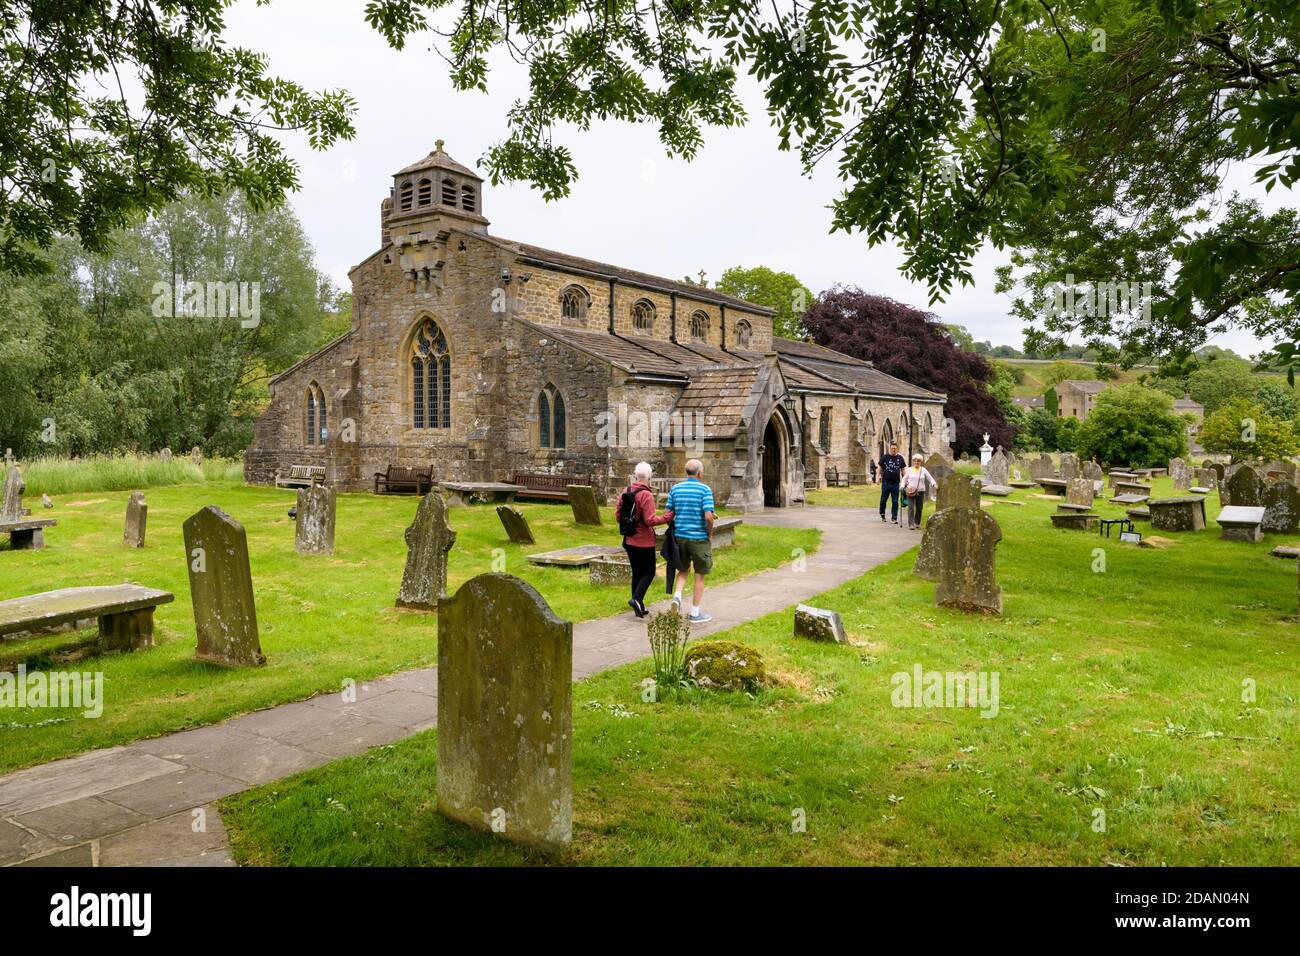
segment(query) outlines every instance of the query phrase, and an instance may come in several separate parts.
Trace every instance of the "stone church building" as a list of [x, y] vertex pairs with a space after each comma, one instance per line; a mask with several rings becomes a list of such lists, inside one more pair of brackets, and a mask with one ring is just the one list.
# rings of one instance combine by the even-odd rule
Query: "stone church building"
[[945, 397], [911, 385], [836, 351], [773, 336], [772, 311], [713, 290], [494, 236], [485, 217], [483, 179], [448, 156], [440, 141], [434, 152], [397, 172], [382, 208], [378, 250], [352, 269], [353, 323], [350, 331], [273, 379], [270, 400], [244, 458], [246, 481], [267, 484], [296, 464], [324, 465], [334, 486], [349, 491], [373, 487], [373, 475], [391, 465], [432, 466], [435, 480], [510, 481], [517, 472], [564, 474], [609, 494], [626, 482], [636, 461], [649, 460], [658, 476], [679, 477], [686, 458], [700, 457], [719, 504], [745, 510], [802, 503], [806, 483], [824, 483], [828, 467], [858, 478], [894, 439], [902, 452], [940, 450]]

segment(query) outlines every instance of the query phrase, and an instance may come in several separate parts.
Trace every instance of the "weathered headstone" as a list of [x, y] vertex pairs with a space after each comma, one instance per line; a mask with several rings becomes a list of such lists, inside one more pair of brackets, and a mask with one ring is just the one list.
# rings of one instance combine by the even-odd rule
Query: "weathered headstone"
[[336, 505], [336, 495], [332, 488], [322, 485], [314, 485], [310, 488], [298, 488], [295, 515], [295, 549], [297, 553], [308, 555], [332, 555], [334, 546]]
[[935, 536], [938, 559], [935, 599], [937, 605], [960, 608], [964, 610], [1002, 613], [1001, 594], [996, 581], [996, 546], [1002, 536], [996, 520], [982, 508], [956, 507], [935, 514], [927, 524], [926, 533]]
[[539, 593], [524, 581], [504, 574], [484, 574], [470, 580], [438, 606], [438, 661], [437, 808], [444, 816], [511, 841], [543, 847], [561, 847], [572, 840], [572, 625], [556, 617]]
[[225, 665], [256, 666], [266, 663], [260, 647], [246, 533], [242, 525], [216, 506], [208, 505], [184, 522], [183, 533], [189, 567], [189, 579], [197, 636], [196, 659]]
[[203, 458], [202, 451], [199, 446], [193, 446], [189, 454], [189, 458], [191, 463], [196, 466], [201, 466]]
[[1222, 504], [1243, 507], [1263, 507], [1264, 485], [1258, 473], [1247, 464], [1237, 468], [1231, 476], [1224, 481], [1220, 490]]
[[1082, 465], [1082, 476], [1093, 481], [1104, 481], [1105, 474], [1100, 464], [1093, 460], [1089, 460]]
[[53, 503], [51, 499], [48, 494], [42, 494], [42, 507], [48, 509], [53, 508]]
[[1168, 470], [1175, 490], [1186, 490], [1191, 487], [1191, 470], [1185, 461], [1180, 458], [1174, 458], [1169, 461]]
[[170, 448], [163, 448], [159, 453], [160, 460], [166, 463], [172, 462], [173, 455]]
[[1148, 509], [1153, 530], [1179, 532], [1203, 530], [1206, 526], [1205, 500], [1196, 496], [1184, 496], [1149, 500]]
[[1263, 532], [1293, 535], [1300, 529], [1300, 490], [1288, 480], [1283, 479], [1272, 483], [1266, 488], [1263, 499], [1263, 505], [1265, 509], [1261, 527]]
[[145, 544], [147, 517], [147, 505], [144, 493], [140, 491], [133, 491], [130, 496], [127, 503], [124, 525], [124, 542], [127, 547], [136, 548], [143, 548]]
[[924, 464], [926, 468], [937, 482], [941, 481], [948, 476], [954, 473], [954, 469], [946, 458], [941, 454], [937, 452], [929, 457]]
[[22, 515], [22, 498], [26, 488], [19, 466], [15, 463], [10, 463], [7, 468], [2, 499], [0, 503], [0, 520], [18, 520]]
[[1077, 454], [1066, 452], [1061, 455], [1061, 477], [1067, 480], [1069, 480], [1079, 477], [1081, 473], [1080, 466], [1080, 462]]
[[794, 619], [794, 636], [821, 642], [826, 642], [847, 644], [847, 637], [839, 612], [800, 604], [796, 607]]
[[1193, 486], [1198, 487], [1205, 487], [1212, 488], [1216, 485], [1218, 478], [1213, 469], [1207, 468], [1197, 468], [1193, 470], [1192, 477]]
[[1030, 462], [1030, 472], [1035, 481], [1045, 478], [1052, 478], [1055, 474], [1055, 469], [1050, 455], [1043, 453], [1037, 458]]
[[632, 574], [630, 564], [626, 554], [616, 555], [597, 556], [588, 564], [589, 574], [589, 584], [597, 586], [614, 584], [623, 585], [631, 584]]
[[520, 510], [508, 505], [499, 505], [496, 510], [510, 543], [525, 545], [531, 545], [536, 543], [526, 518]]
[[1076, 477], [1068, 480], [1066, 488], [1066, 501], [1072, 504], [1087, 506], [1092, 506], [1094, 500], [1095, 486], [1093, 480], [1083, 477]]
[[566, 487], [575, 523], [581, 525], [598, 526], [602, 525], [600, 507], [593, 487], [586, 485], [568, 485]]
[[938, 482], [936, 510], [942, 510], [953, 507], [980, 507], [980, 483], [975, 477], [963, 474], [954, 474]]
[[985, 484], [997, 486], [1007, 486], [1009, 482], [1009, 464], [1004, 452], [1000, 448], [989, 460], [983, 468]]
[[408, 554], [396, 606], [405, 608], [429, 611], [436, 610], [440, 599], [445, 596], [447, 575], [447, 553], [455, 543], [456, 533], [450, 529], [447, 519], [447, 505], [436, 488], [422, 499], [413, 522], [405, 531]]

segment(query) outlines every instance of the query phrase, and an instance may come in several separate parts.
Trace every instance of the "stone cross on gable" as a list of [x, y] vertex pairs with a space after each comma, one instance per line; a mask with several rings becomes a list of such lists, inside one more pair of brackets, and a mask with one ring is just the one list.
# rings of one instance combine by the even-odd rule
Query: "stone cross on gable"
[[706, 277], [706, 273], [703, 269], [698, 273], [699, 277], [699, 284], [702, 288], [707, 286]]

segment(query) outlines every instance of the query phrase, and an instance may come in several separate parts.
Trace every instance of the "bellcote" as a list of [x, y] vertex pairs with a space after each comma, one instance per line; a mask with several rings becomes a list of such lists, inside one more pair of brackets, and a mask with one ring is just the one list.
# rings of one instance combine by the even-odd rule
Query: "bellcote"
[[427, 232], [438, 233], [454, 227], [485, 234], [490, 223], [482, 214], [482, 178], [472, 170], [458, 163], [445, 152], [443, 140], [437, 140], [435, 150], [420, 160], [396, 172], [389, 198], [384, 201], [381, 213], [386, 238], [398, 245], [404, 237]]

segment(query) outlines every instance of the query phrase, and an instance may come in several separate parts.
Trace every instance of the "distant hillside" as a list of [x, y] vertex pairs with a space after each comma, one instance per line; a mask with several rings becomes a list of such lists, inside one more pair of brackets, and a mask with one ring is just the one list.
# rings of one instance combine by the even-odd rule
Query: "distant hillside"
[[[1017, 368], [1024, 372], [1024, 381], [1016, 384], [1013, 392], [1014, 396], [1039, 396], [1045, 392], [1046, 386], [1041, 377], [1052, 364], [1059, 360], [1019, 359], [995, 359], [995, 361], [1010, 367]], [[1145, 375], [1149, 375], [1155, 371], [1154, 366], [1137, 366], [1131, 369], [1118, 370], [1116, 377], [1110, 381], [1114, 384], [1123, 384], [1136, 381]], [[1082, 360], [1067, 360], [1073, 365], [1079, 366], [1080, 373], [1077, 377], [1081, 379], [1089, 379], [1098, 377], [1094, 370], [1096, 363]], [[1262, 378], [1275, 378], [1285, 383], [1285, 375], [1269, 372], [1258, 372], [1254, 374]]]

